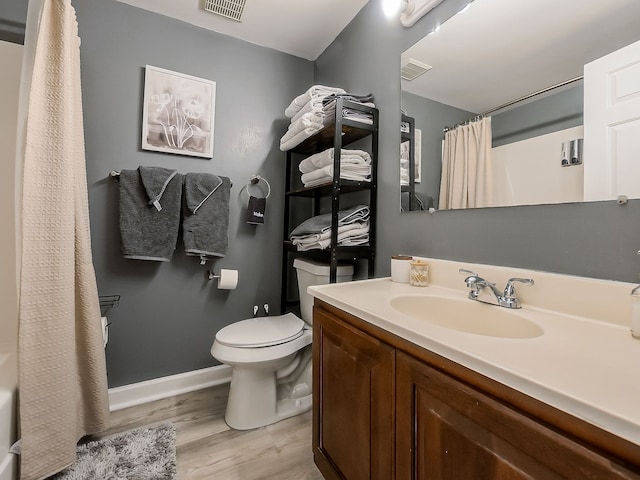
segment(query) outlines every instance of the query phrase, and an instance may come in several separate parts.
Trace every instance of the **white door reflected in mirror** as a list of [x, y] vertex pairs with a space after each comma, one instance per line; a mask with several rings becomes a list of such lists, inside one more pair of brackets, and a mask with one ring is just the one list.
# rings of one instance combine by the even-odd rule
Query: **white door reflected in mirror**
[[584, 200], [608, 200], [623, 195], [629, 198], [640, 198], [640, 163], [637, 158], [640, 151], [640, 41], [639, 41], [590, 63], [585, 66], [585, 92], [584, 115], [585, 135], [589, 140], [584, 173]]

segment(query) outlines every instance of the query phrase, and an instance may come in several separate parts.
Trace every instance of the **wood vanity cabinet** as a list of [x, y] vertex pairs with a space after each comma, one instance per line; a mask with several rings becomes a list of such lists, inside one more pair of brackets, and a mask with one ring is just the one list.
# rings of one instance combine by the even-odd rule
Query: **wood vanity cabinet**
[[323, 310], [314, 309], [313, 408], [313, 449], [316, 463], [326, 480], [388, 480], [394, 477], [394, 389], [395, 353], [394, 349]]
[[450, 480], [540, 480], [573, 479], [577, 480], [640, 479], [640, 446], [633, 444], [415, 345], [317, 299], [314, 311], [314, 410], [313, 451], [316, 464], [327, 480], [393, 479]]

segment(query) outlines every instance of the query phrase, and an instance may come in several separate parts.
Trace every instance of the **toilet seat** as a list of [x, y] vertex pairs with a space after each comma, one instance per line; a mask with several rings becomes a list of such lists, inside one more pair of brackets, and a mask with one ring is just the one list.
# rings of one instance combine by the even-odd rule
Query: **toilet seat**
[[226, 346], [238, 348], [256, 348], [273, 346], [289, 342], [303, 335], [303, 332], [305, 323], [293, 313], [288, 313], [280, 316], [258, 317], [240, 321], [227, 326], [218, 331], [215, 337], [216, 341], [221, 344]]

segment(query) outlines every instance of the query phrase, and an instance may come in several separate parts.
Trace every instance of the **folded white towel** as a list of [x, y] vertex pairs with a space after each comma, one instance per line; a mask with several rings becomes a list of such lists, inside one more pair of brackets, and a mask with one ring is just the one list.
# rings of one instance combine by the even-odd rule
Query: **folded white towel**
[[[308, 157], [301, 161], [299, 167], [299, 171], [304, 174], [329, 165], [333, 165], [334, 157], [334, 148], [330, 148], [328, 149]], [[349, 164], [362, 165], [370, 165], [371, 161], [371, 158], [368, 152], [361, 150], [356, 150], [342, 149], [340, 159], [341, 165]]]
[[355, 246], [368, 244], [369, 240], [369, 235], [368, 233], [363, 235], [351, 237], [346, 239], [339, 244], [341, 246]]
[[325, 116], [320, 112], [311, 111], [306, 113], [302, 115], [294, 122], [289, 125], [288, 130], [296, 129], [299, 131], [301, 130], [300, 126], [303, 126], [305, 128], [312, 127], [316, 126], [320, 124], [324, 125]]
[[[315, 122], [308, 118], [302, 118], [294, 124], [291, 124], [288, 129], [280, 140], [281, 150], [283, 150], [282, 146], [297, 136], [301, 132], [306, 130], [310, 130], [314, 133], [320, 130], [325, 127], [321, 121]], [[299, 142], [292, 146], [296, 146]], [[307, 137], [301, 138], [303, 139]]]
[[[343, 118], [367, 124], [372, 124], [373, 120], [372, 115], [349, 108], [344, 107], [341, 114]], [[336, 102], [335, 100], [323, 106], [323, 110], [325, 114], [328, 118], [335, 118]], [[375, 104], [368, 102], [361, 104], [370, 107], [375, 107]]]
[[295, 98], [285, 110], [285, 115], [290, 118], [294, 116], [306, 103], [313, 99], [323, 98], [334, 93], [346, 93], [346, 91], [340, 88], [324, 86], [322, 85], [313, 85], [305, 92]]
[[[371, 165], [363, 165], [341, 164], [340, 173], [340, 178], [348, 180], [363, 181], [370, 181], [371, 171]], [[313, 186], [324, 183], [333, 179], [334, 168], [333, 165], [328, 165], [324, 167], [301, 175], [301, 179], [305, 187]]]
[[280, 142], [280, 150], [284, 152], [290, 150], [294, 148], [302, 142], [324, 128], [325, 127], [310, 127], [303, 130], [297, 133], [293, 137], [285, 139], [284, 136]]
[[366, 124], [371, 125], [373, 124], [373, 119], [371, 115], [357, 111], [344, 108], [342, 114], [343, 118], [355, 121]]
[[[338, 246], [346, 246], [361, 245], [368, 242], [369, 236], [369, 226], [363, 228], [351, 230], [338, 235]], [[325, 249], [329, 247], [331, 243], [331, 239], [327, 238], [312, 244], [301, 245], [297, 245], [297, 250], [302, 251], [314, 249]]]
[[310, 101], [291, 118], [291, 123], [295, 122], [303, 115], [309, 113], [313, 113], [317, 115], [322, 118], [326, 117], [326, 114], [323, 109], [322, 99], [315, 99]]
[[[292, 235], [291, 240], [294, 245], [302, 244], [302, 245], [315, 243], [324, 240], [329, 239], [331, 235], [331, 227], [318, 233], [312, 233], [304, 235]], [[338, 226], [338, 235], [343, 234], [351, 230], [366, 228], [369, 224], [368, 220], [364, 220], [344, 225]]]
[[[348, 226], [352, 228], [338, 227], [337, 241], [339, 246], [356, 245], [360, 245], [368, 242], [369, 236], [369, 224], [367, 220], [366, 222], [359, 222]], [[307, 239], [306, 241], [298, 240], [293, 241], [298, 251], [304, 251], [314, 249], [325, 249], [329, 247], [331, 243], [331, 229], [322, 233], [322, 235], [316, 240]]]
[[[326, 185], [331, 184], [333, 180], [333, 176], [325, 176], [327, 177], [322, 177], [315, 180], [310, 181], [304, 184], [304, 188], [311, 188], [322, 185]], [[341, 179], [347, 180], [365, 182], [369, 182], [370, 180], [369, 178], [365, 178], [358, 176], [349, 176], [346, 179], [345, 176], [341, 175]]]
[[[304, 221], [293, 230], [290, 235], [290, 239], [311, 234], [321, 233], [331, 228], [332, 218], [330, 212], [312, 217]], [[370, 208], [366, 205], [358, 205], [353, 207], [338, 211], [338, 227], [345, 225], [363, 221], [368, 219], [370, 214]]]

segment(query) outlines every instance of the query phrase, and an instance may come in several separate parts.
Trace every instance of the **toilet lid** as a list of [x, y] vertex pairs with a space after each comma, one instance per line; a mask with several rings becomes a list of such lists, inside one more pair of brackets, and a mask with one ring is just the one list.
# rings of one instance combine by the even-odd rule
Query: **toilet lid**
[[223, 328], [216, 334], [216, 341], [224, 345], [235, 347], [241, 347], [250, 348], [270, 346], [288, 342], [302, 335], [304, 324], [302, 320], [292, 313], [288, 313], [280, 316], [258, 317], [237, 322]]

